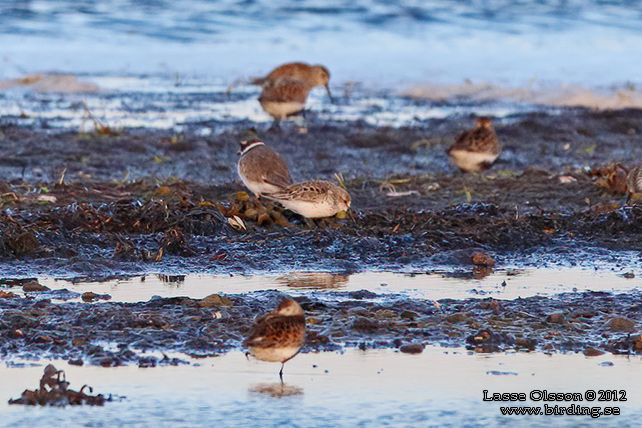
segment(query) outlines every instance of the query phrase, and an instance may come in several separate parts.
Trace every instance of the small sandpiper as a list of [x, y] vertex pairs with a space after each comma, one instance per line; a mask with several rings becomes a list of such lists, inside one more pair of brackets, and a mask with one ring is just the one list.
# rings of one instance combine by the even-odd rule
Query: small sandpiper
[[342, 211], [347, 211], [351, 204], [351, 198], [348, 192], [344, 189], [327, 181], [319, 180], [300, 183], [293, 185], [281, 191], [275, 192], [265, 196], [266, 199], [278, 202], [286, 208], [307, 218], [314, 219], [318, 218], [331, 217]]
[[253, 83], [262, 87], [262, 91], [258, 99], [262, 107], [274, 120], [273, 129], [278, 129], [281, 120], [291, 116], [303, 115], [307, 98], [310, 90], [317, 86], [324, 85], [332, 103], [332, 98], [329, 86], [330, 73], [326, 67], [319, 65], [312, 66], [302, 63], [288, 63], [276, 68], [265, 77], [254, 79]]
[[305, 105], [309, 92], [312, 88], [304, 80], [282, 77], [272, 81], [268, 82], [259, 96], [258, 100], [263, 110], [273, 117], [274, 122], [271, 128], [276, 130], [280, 128], [280, 121], [286, 118], [294, 116], [304, 116]]
[[293, 183], [286, 163], [277, 152], [266, 145], [254, 130], [247, 130], [240, 134], [240, 144], [241, 148], [238, 152], [241, 156], [237, 165], [237, 170], [238, 174], [245, 186], [257, 196], [262, 194], [273, 193], [285, 189]]
[[321, 85], [325, 86], [329, 97], [332, 100], [331, 92], [329, 87], [330, 73], [326, 67], [321, 65], [311, 65], [301, 62], [285, 63], [271, 71], [268, 75], [262, 78], [256, 78], [252, 79], [252, 83], [259, 86], [264, 87], [268, 84], [280, 78], [298, 79], [305, 81], [310, 88]]
[[457, 136], [454, 143], [446, 152], [450, 158], [451, 162], [465, 172], [478, 172], [490, 168], [499, 156], [501, 152], [501, 146], [499, 140], [493, 127], [491, 119], [487, 117], [481, 117], [476, 120], [474, 128], [466, 131]]
[[626, 203], [628, 204], [633, 195], [642, 194], [642, 164], [628, 171], [627, 176], [628, 195]]
[[284, 298], [275, 310], [258, 319], [254, 328], [242, 345], [249, 349], [249, 354], [260, 360], [270, 362], [281, 362], [282, 364], [279, 374], [282, 382], [284, 364], [299, 352], [305, 341], [305, 316], [302, 308], [296, 301], [290, 298]]

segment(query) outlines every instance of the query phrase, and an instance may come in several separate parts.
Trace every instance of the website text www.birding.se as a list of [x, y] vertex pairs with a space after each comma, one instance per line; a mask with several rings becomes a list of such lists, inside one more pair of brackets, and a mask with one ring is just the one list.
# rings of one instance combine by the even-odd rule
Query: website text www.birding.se
[[589, 390], [580, 393], [558, 392], [550, 392], [546, 390], [533, 390], [529, 394], [513, 392], [496, 392], [492, 393], [487, 390], [483, 390], [483, 401], [505, 402], [523, 402], [527, 400], [527, 395], [531, 401], [544, 402], [542, 406], [500, 406], [501, 415], [516, 415], [567, 416], [589, 416], [594, 419], [603, 416], [620, 416], [620, 407], [614, 406], [595, 406], [594, 404], [606, 402], [622, 402], [627, 401], [625, 390]]

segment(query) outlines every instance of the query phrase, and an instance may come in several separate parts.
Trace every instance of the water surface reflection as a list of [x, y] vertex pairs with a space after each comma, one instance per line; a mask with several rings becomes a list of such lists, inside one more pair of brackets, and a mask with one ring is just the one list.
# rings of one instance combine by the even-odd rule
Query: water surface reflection
[[[425, 273], [366, 272], [351, 274], [340, 274], [328, 272], [297, 272], [286, 274], [254, 275], [181, 275], [177, 276], [155, 275], [97, 282], [75, 282], [50, 278], [38, 278], [39, 282], [53, 290], [66, 289], [79, 293], [90, 291], [99, 294], [109, 294], [113, 301], [135, 302], [148, 300], [153, 296], [172, 297], [185, 296], [199, 299], [215, 293], [244, 293], [272, 289], [276, 289], [292, 295], [308, 292], [327, 293], [366, 290], [379, 294], [400, 293], [415, 298], [436, 300], [446, 298], [460, 299], [493, 297], [499, 299], [512, 299], [537, 295], [550, 296], [565, 292], [600, 291], [623, 292], [642, 288], [642, 276], [636, 272], [577, 268], [543, 269], [499, 270], [473, 273], [469, 270], [455, 271], [437, 271]], [[22, 293], [15, 280], [7, 279], [0, 281], [0, 288], [17, 293]]]

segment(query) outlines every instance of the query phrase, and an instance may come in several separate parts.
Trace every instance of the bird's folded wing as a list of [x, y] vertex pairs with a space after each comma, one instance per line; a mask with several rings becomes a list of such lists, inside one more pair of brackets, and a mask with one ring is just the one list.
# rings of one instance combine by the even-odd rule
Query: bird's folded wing
[[289, 175], [285, 176], [277, 173], [273, 173], [268, 176], [264, 176], [263, 179], [265, 182], [284, 189], [292, 184], [292, 180]]

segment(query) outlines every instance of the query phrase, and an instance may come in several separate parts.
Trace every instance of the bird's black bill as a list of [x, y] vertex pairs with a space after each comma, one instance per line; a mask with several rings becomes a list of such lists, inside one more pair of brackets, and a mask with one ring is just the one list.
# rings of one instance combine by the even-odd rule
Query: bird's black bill
[[331, 94], [330, 87], [329, 89], [329, 84], [326, 84], [325, 87], [326, 89], [331, 103], [334, 104], [334, 100]]

